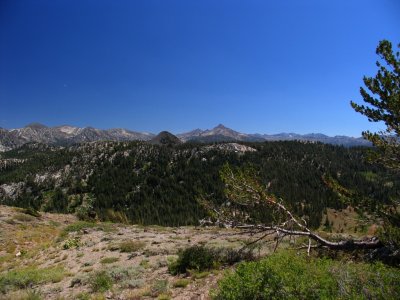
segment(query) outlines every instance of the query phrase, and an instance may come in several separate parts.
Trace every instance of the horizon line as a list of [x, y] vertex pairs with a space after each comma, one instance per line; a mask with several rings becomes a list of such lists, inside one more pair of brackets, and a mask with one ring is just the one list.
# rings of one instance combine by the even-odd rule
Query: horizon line
[[80, 129], [91, 128], [101, 130], [106, 130], [119, 129], [126, 130], [138, 133], [146, 134], [150, 134], [157, 135], [163, 131], [167, 131], [175, 135], [178, 135], [188, 133], [192, 131], [199, 130], [205, 131], [214, 129], [219, 127], [223, 127], [227, 129], [232, 130], [238, 133], [249, 135], [267, 135], [269, 136], [285, 134], [289, 135], [291, 134], [304, 136], [316, 134], [320, 134], [329, 137], [349, 137], [358, 139], [359, 138], [363, 138], [362, 135], [358, 136], [355, 136], [343, 134], [339, 134], [331, 135], [320, 132], [297, 133], [292, 131], [288, 132], [283, 131], [274, 133], [262, 133], [258, 132], [250, 133], [238, 131], [229, 127], [225, 126], [224, 124], [220, 123], [212, 128], [208, 128], [204, 129], [200, 128], [196, 128], [179, 132], [172, 131], [168, 130], [162, 130], [157, 133], [150, 131], [140, 131], [128, 128], [122, 127], [111, 127], [105, 128], [95, 127], [90, 125], [82, 127], [68, 124], [63, 124], [59, 125], [49, 126], [39, 122], [32, 122], [20, 127], [14, 128], [10, 128], [0, 127], [1, 128], [10, 131], [16, 130], [32, 126], [33, 125], [37, 125], [42, 126], [46, 128], [69, 127], [82, 128]]

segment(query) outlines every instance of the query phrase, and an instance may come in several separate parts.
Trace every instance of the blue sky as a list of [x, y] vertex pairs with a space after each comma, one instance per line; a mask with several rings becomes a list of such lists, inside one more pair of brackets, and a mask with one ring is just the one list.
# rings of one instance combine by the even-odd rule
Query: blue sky
[[354, 112], [349, 104], [350, 100], [362, 102], [359, 90], [364, 75], [376, 75], [375, 50], [379, 40], [386, 39], [397, 45], [400, 41], [400, 2], [396, 0], [331, 0], [242, 1], [228, 0], [157, 0], [108, 1], [100, 0], [0, 0], [0, 127], [11, 128], [21, 127], [31, 122], [40, 122], [50, 126], [66, 124], [104, 128], [125, 127], [133, 130], [156, 132], [167, 130], [176, 133], [198, 128], [211, 128], [220, 123], [239, 131], [251, 133], [277, 133], [282, 132], [340, 134], [359, 136], [362, 130], [383, 128], [383, 125], [369, 123], [366, 118]]

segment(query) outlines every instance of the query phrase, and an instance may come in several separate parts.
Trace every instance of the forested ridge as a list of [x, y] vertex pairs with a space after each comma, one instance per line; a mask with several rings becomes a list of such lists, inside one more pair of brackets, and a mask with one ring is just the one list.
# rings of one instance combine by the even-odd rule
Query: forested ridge
[[383, 204], [400, 193], [400, 179], [383, 167], [369, 164], [364, 159], [369, 148], [348, 148], [319, 143], [295, 142], [284, 142], [242, 143], [254, 151], [235, 151], [227, 146], [231, 144], [195, 144], [187, 143], [175, 146], [154, 145], [143, 142], [102, 142], [82, 144], [69, 147], [53, 147], [37, 144], [28, 144], [8, 152], [2, 153], [0, 157], [0, 198], [2, 203], [48, 211], [76, 213], [82, 218], [98, 218], [106, 220], [145, 224], [154, 224], [174, 226], [196, 224], [206, 213], [199, 203], [199, 199], [205, 199], [221, 204], [225, 199], [224, 186], [219, 173], [223, 165], [227, 163], [234, 167], [251, 168], [270, 193], [282, 198], [296, 214], [307, 219], [310, 226], [316, 227], [320, 225], [323, 212], [327, 207], [342, 208], [350, 201], [366, 201], [374, 205]]

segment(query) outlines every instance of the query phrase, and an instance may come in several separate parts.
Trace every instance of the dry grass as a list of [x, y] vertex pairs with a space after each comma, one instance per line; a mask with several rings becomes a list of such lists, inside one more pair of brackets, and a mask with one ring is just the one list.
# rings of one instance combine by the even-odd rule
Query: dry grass
[[374, 225], [358, 214], [353, 208], [349, 206], [345, 209], [339, 210], [328, 208], [325, 215], [324, 215], [321, 223], [322, 225], [320, 229], [328, 232], [335, 233], [345, 233], [357, 236], [367, 234], [367, 233], [371, 226], [374, 227]]
[[[50, 270], [57, 267], [69, 271], [64, 273], [59, 282], [43, 281], [37, 285], [45, 299], [92, 299], [97, 288], [101, 290], [110, 286], [107, 282], [108, 278], [100, 278], [93, 290], [90, 279], [105, 270], [112, 280], [112, 289], [103, 293], [117, 295], [124, 299], [177, 299], [182, 300], [203, 295], [206, 299], [211, 285], [215, 285], [217, 279], [213, 273], [205, 273], [197, 276], [206, 280], [196, 280], [197, 275], [188, 280], [196, 282], [196, 286], [179, 280], [168, 272], [168, 257], [179, 249], [185, 249], [190, 245], [207, 243], [214, 241], [221, 245], [232, 245], [240, 243], [241, 237], [234, 236], [228, 240], [229, 235], [219, 236], [222, 230], [190, 227], [166, 228], [158, 226], [142, 226], [102, 223], [78, 222], [74, 216], [42, 213], [39, 218], [30, 216], [21, 218], [22, 210], [15, 210], [9, 207], [1, 207], [0, 222], [0, 242], [4, 242], [4, 248], [0, 247], [0, 271], [13, 270], [29, 273], [30, 269]], [[62, 248], [66, 241], [79, 239], [79, 247]], [[15, 286], [5, 294], [2, 294], [0, 298], [18, 299], [12, 289], [20, 287]], [[73, 273], [83, 280], [71, 289], [70, 287]], [[30, 221], [23, 222], [18, 220], [29, 219]], [[231, 231], [224, 229], [224, 234]], [[21, 251], [20, 257], [15, 255]], [[1, 273], [10, 275], [8, 271]], [[101, 300], [102, 294], [98, 294]]]
[[18, 214], [12, 217], [14, 218], [11, 219], [21, 222], [31, 222], [35, 220], [35, 217], [32, 216], [27, 214]]

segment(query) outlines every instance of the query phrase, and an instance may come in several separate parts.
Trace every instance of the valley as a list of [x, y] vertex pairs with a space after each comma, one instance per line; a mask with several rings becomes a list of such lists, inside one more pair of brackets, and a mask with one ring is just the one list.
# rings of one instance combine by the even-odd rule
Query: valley
[[198, 200], [205, 199], [216, 204], [225, 202], [224, 185], [220, 177], [220, 170], [226, 164], [240, 168], [252, 168], [254, 175], [267, 187], [269, 192], [283, 199], [296, 214], [306, 217], [311, 227], [319, 227], [324, 212], [327, 208], [342, 209], [351, 202], [364, 201], [382, 203], [398, 194], [400, 184], [398, 178], [388, 170], [364, 161], [368, 148], [348, 148], [317, 143], [287, 141], [283, 142], [199, 144], [183, 143], [162, 145], [143, 142], [95, 142], [66, 147], [40, 144], [28, 144], [16, 149], [0, 154], [0, 203], [50, 212], [75, 213], [83, 220], [91, 219], [148, 225], [176, 226], [196, 225], [207, 213]]
[[[241, 261], [268, 258], [293, 260], [293, 253], [305, 256], [306, 237], [290, 237], [280, 240], [269, 234], [254, 244], [264, 233], [228, 228], [200, 227], [201, 220], [207, 220], [211, 214], [204, 202], [217, 206], [227, 201], [227, 187], [221, 172], [226, 166], [245, 171], [260, 182], [267, 192], [285, 201], [285, 205], [321, 236], [330, 240], [374, 238], [380, 225], [372, 216], [358, 209], [358, 205], [384, 205], [392, 197], [397, 197], [400, 190], [400, 183], [395, 174], [381, 166], [368, 164], [364, 159], [369, 148], [357, 147], [353, 148], [301, 141], [261, 142], [183, 143], [168, 133], [162, 133], [150, 143], [141, 141], [125, 142], [100, 141], [66, 146], [29, 143], [0, 155], [0, 299], [192, 299], [224, 299], [222, 286]], [[278, 215], [266, 208], [247, 212], [254, 222], [266, 224], [275, 220]], [[369, 264], [355, 261], [357, 268], [364, 269], [355, 275], [367, 274], [375, 281], [375, 272]], [[173, 266], [184, 263], [183, 253], [187, 253], [186, 263], [193, 265], [177, 273]], [[383, 275], [397, 282], [397, 272], [385, 267]], [[354, 268], [346, 257], [331, 264], [342, 264], [340, 268]], [[319, 266], [318, 249], [314, 254], [315, 266]], [[283, 252], [270, 256], [278, 245]], [[206, 267], [200, 267], [207, 257], [211, 259]], [[349, 282], [349, 289], [345, 293], [354, 293]], [[338, 284], [345, 279], [338, 275]], [[396, 289], [384, 293], [398, 293]], [[374, 289], [372, 284], [368, 289], [368, 293]]]

